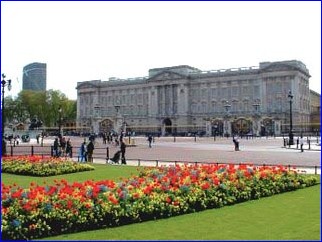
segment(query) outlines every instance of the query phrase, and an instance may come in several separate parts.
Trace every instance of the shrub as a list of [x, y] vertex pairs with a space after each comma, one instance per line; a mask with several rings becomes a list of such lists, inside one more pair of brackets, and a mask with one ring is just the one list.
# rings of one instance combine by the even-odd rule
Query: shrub
[[74, 160], [63, 158], [58, 158], [35, 156], [14, 156], [10, 157], [2, 157], [2, 173], [9, 173], [22, 175], [39, 176], [52, 176], [64, 174], [77, 172], [94, 170], [94, 167], [87, 164], [83, 164], [72, 161]]

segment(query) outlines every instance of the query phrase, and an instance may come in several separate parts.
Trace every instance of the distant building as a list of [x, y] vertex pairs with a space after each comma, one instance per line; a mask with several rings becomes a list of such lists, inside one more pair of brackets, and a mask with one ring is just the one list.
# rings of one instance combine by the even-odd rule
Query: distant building
[[320, 118], [321, 112], [321, 94], [318, 93], [311, 90], [310, 91], [310, 103], [311, 115], [310, 120], [311, 118], [311, 124], [312, 132], [319, 134], [320, 132], [321, 122]]
[[301, 61], [291, 60], [292, 61], [268, 62], [261, 62], [258, 67], [246, 67], [206, 71], [185, 65], [150, 69], [149, 76], [136, 78], [126, 79], [111, 78], [107, 81], [98, 80], [78, 82], [77, 87], [77, 127], [87, 129], [93, 132], [104, 132], [114, 130], [118, 132], [123, 129], [140, 133], [152, 132], [164, 135], [173, 135], [199, 132], [208, 135], [231, 135], [235, 134], [248, 135], [275, 135], [288, 134], [290, 125], [290, 101], [287, 93], [292, 92], [293, 129], [295, 133], [311, 132], [310, 109], [309, 71]]
[[40, 63], [36, 62], [26, 65], [23, 69], [23, 90], [44, 91], [46, 91], [46, 63]]

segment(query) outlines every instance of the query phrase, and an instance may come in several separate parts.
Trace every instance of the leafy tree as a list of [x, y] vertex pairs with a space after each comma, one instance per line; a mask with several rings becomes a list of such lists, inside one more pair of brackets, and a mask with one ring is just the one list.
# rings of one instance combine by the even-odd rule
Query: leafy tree
[[51, 89], [47, 91], [36, 91], [24, 90], [19, 93], [16, 99], [14, 99], [11, 97], [6, 97], [5, 102], [5, 113], [4, 111], [5, 119], [9, 122], [13, 122], [13, 121], [33, 123], [34, 126], [41, 124], [47, 127], [52, 127], [56, 125], [59, 119], [59, 107], [63, 108], [62, 109], [62, 118], [70, 120], [76, 120], [76, 100], [69, 100], [63, 93], [58, 90], [53, 90]]

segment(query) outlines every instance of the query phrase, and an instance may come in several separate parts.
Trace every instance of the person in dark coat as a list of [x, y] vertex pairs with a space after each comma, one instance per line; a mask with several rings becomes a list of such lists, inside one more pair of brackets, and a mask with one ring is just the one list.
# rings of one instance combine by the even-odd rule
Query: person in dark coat
[[239, 151], [239, 139], [234, 137], [233, 135], [233, 142], [235, 147], [235, 151]]
[[72, 157], [72, 147], [70, 138], [69, 137], [66, 143], [66, 151], [65, 155], [71, 157]]
[[122, 164], [126, 164], [125, 155], [126, 150], [126, 146], [124, 142], [125, 141], [121, 141], [120, 149], [121, 151], [121, 160]]
[[152, 135], [150, 135], [148, 136], [149, 148], [152, 148], [152, 145], [151, 144], [153, 139]]
[[60, 149], [59, 144], [58, 138], [55, 138], [53, 146], [54, 156], [55, 157], [59, 157], [60, 156], [59, 147]]
[[79, 153], [81, 160], [79, 161], [83, 162], [83, 161], [87, 162], [87, 151], [86, 142], [84, 141], [81, 146], [80, 149], [80, 153]]
[[7, 153], [6, 148], [6, 143], [7, 145], [5, 138], [3, 138], [2, 141], [2, 155], [5, 156], [6, 156]]
[[88, 162], [94, 163], [93, 162], [93, 157], [94, 145], [92, 140], [88, 143], [87, 148]]

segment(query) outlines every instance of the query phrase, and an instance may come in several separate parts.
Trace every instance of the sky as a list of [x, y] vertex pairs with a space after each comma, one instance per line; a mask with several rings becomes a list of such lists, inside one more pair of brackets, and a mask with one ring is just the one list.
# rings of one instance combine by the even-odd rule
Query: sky
[[1, 70], [12, 82], [11, 92], [6, 91], [6, 95], [16, 96], [22, 89], [22, 71], [24, 66], [34, 62], [47, 63], [47, 89], [59, 90], [70, 99], [77, 99], [77, 82], [96, 80], [107, 81], [110, 77], [129, 78], [148, 76], [149, 69], [181, 65], [188, 65], [206, 71], [211, 70], [258, 66], [260, 62], [271, 61], [298, 60], [303, 62], [310, 71], [310, 89], [321, 94], [321, 2], [281, 2], [277, 1], [269, 2], [189, 2], [147, 2], [143, 1], [129, 2], [91, 2], [25, 2], [21, 1], [13, 2], [1, 1]]

